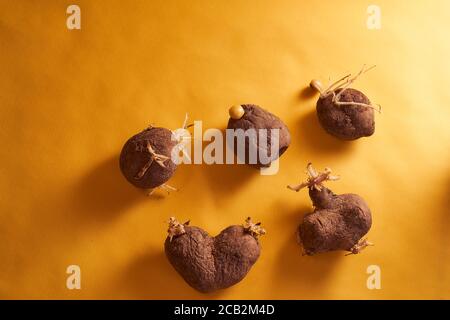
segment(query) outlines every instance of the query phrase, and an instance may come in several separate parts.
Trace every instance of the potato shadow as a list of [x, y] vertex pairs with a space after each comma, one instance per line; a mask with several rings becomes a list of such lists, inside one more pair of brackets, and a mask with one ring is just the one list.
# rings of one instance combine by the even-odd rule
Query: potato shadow
[[[184, 164], [178, 167], [172, 184], [186, 197], [191, 200], [199, 201], [205, 196], [211, 197], [214, 202], [218, 204], [228, 200], [230, 196], [246, 185], [253, 177], [259, 174], [259, 170], [253, 168], [247, 165], [228, 164], [209, 164]], [[197, 180], [204, 178], [208, 191], [200, 191], [196, 188]]]
[[[180, 187], [181, 190], [187, 187], [188, 181], [194, 179], [204, 178], [211, 195], [216, 203], [227, 200], [231, 195], [246, 185], [251, 179], [260, 174], [260, 170], [249, 165], [243, 164], [238, 164], [235, 155], [233, 164], [226, 164], [226, 156], [227, 152], [234, 152], [227, 145], [224, 139], [222, 152], [224, 164], [206, 164], [204, 158], [201, 164], [184, 164], [179, 166], [175, 175], [175, 179]], [[222, 128], [221, 131], [224, 138], [225, 139], [225, 128]], [[203, 150], [208, 143], [203, 143]]]
[[205, 294], [201, 293], [190, 287], [174, 269], [170, 264], [163, 251], [157, 253], [147, 254], [141, 256], [131, 263], [122, 274], [117, 285], [123, 290], [129, 293], [130, 295], [139, 299], [197, 299], [201, 300], [210, 299], [215, 299], [221, 296], [221, 291]]
[[216, 164], [214, 165], [203, 165], [198, 168], [206, 178], [210, 190], [216, 202], [227, 199], [234, 193], [247, 184], [251, 178], [259, 174], [259, 170], [244, 164]]
[[318, 120], [315, 110], [312, 110], [304, 116], [300, 118], [298, 125], [300, 133], [302, 143], [314, 151], [321, 154], [330, 154], [340, 152], [348, 152], [354, 147], [354, 143], [350, 141], [346, 141], [340, 140], [332, 136], [325, 131], [321, 126]]
[[103, 221], [111, 219], [128, 207], [140, 201], [149, 201], [149, 199], [158, 200], [161, 196], [158, 195], [150, 197], [146, 196], [146, 191], [134, 187], [127, 182], [120, 172], [118, 155], [104, 161], [97, 165], [84, 176], [76, 185], [73, 192], [73, 197], [74, 207], [78, 218], [90, 221]]
[[[205, 164], [201, 166], [202, 173], [207, 179], [210, 188], [215, 196], [215, 200], [218, 201], [227, 197], [231, 194], [237, 191], [250, 181], [251, 178], [257, 176], [260, 172], [260, 170], [250, 165], [237, 163], [238, 159], [233, 150], [233, 147], [229, 145], [229, 141], [226, 138], [226, 127], [222, 127], [221, 130], [224, 140], [222, 152], [224, 156], [224, 164], [219, 164], [209, 165]], [[234, 164], [226, 164], [226, 156], [229, 152], [234, 155]]]
[[305, 100], [310, 99], [317, 95], [318, 97], [318, 93], [317, 91], [313, 89], [308, 85], [301, 90], [299, 94], [299, 98], [302, 100]]
[[278, 251], [280, 253], [275, 257], [276, 265], [273, 282], [278, 287], [289, 288], [289, 292], [308, 292], [308, 296], [286, 297], [297, 299], [320, 297], [323, 289], [334, 270], [339, 263], [345, 256], [345, 252], [331, 252], [312, 256], [302, 255], [302, 249], [298, 242], [296, 232], [298, 226], [303, 219], [304, 215], [312, 211], [311, 206], [298, 206], [291, 208], [287, 208], [282, 204], [278, 204], [277, 208], [284, 208], [277, 216], [281, 220], [277, 223], [282, 226], [283, 230], [287, 230], [287, 236]]

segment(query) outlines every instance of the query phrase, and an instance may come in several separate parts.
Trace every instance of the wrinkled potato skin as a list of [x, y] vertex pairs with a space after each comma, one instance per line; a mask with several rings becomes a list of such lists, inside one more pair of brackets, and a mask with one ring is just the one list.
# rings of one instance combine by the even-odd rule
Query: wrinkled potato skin
[[304, 218], [298, 229], [298, 233], [304, 250], [307, 255], [311, 255], [336, 250], [342, 250], [349, 251], [370, 229], [372, 222], [371, 213], [369, 208], [365, 201], [359, 196], [355, 194], [349, 194], [335, 195], [331, 190], [324, 188], [320, 191], [310, 188], [309, 192], [315, 208], [314, 212], [307, 214]]
[[251, 235], [245, 231], [244, 227], [236, 225], [227, 228], [214, 238], [209, 236], [205, 231], [197, 227], [185, 226], [186, 233], [175, 237], [171, 241], [168, 237], [165, 242], [165, 252], [168, 259], [175, 269], [184, 279], [190, 286], [199, 291], [205, 293], [227, 288], [239, 282], [244, 278], [258, 258], [260, 254], [260, 247], [258, 241]]
[[177, 145], [177, 141], [172, 141], [172, 132], [168, 129], [156, 127], [151, 127], [135, 135], [128, 140], [123, 147], [120, 156], [120, 168], [122, 173], [129, 182], [138, 188], [151, 189], [159, 186], [168, 181], [174, 173], [177, 166], [171, 159], [164, 161], [165, 169], [154, 161], [141, 179], [136, 179], [136, 174], [144, 167], [151, 157], [146, 148], [148, 141], [156, 153], [170, 157], [173, 147]]
[[[330, 95], [325, 98], [319, 98], [316, 106], [317, 116], [322, 127], [330, 134], [342, 140], [354, 140], [363, 137], [371, 136], [375, 130], [374, 112], [373, 108], [364, 106], [346, 105], [337, 105], [332, 102], [332, 95]], [[362, 92], [348, 87], [340, 97], [339, 101], [344, 102], [353, 102], [362, 103], [370, 105], [370, 101]], [[340, 89], [335, 91], [335, 95], [339, 93]]]
[[[289, 146], [291, 141], [290, 133], [288, 128], [281, 119], [269, 112], [256, 105], [250, 104], [246, 104], [241, 106], [243, 107], [245, 112], [242, 118], [235, 120], [237, 119], [230, 118], [228, 124], [227, 129], [243, 129], [244, 131], [250, 129], [279, 129], [279, 152], [278, 156], [274, 155], [270, 155], [271, 162], [275, 160], [285, 152]], [[246, 139], [245, 146], [245, 150], [246, 154], [245, 163], [249, 164], [248, 152], [250, 151], [248, 139]], [[269, 167], [271, 164], [263, 164], [257, 158], [257, 164], [250, 164], [256, 168]], [[270, 130], [267, 131], [267, 146], [270, 154], [271, 139]], [[235, 153], [237, 149], [235, 144]], [[235, 143], [236, 145], [236, 138]]]

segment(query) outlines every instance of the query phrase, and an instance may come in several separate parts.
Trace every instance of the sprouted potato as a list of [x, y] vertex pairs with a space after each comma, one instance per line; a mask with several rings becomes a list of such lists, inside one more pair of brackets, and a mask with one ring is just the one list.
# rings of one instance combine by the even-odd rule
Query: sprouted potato
[[359, 195], [353, 194], [346, 194], [336, 195], [329, 189], [322, 184], [329, 180], [338, 180], [338, 177], [331, 174], [331, 170], [327, 167], [323, 173], [317, 173], [310, 162], [307, 167], [308, 178], [307, 181], [295, 186], [288, 186], [288, 188], [297, 192], [304, 188], [308, 188], [310, 197], [313, 203], [314, 208], [313, 212], [305, 215], [297, 230], [298, 240], [302, 247], [305, 254], [310, 255], [337, 250], [343, 250], [347, 251], [351, 254], [356, 254], [372, 243], [363, 238], [371, 228], [372, 220], [371, 212], [367, 204]]
[[[164, 188], [166, 191], [177, 190], [166, 183], [173, 175], [177, 167], [171, 158], [173, 148], [182, 148], [183, 144], [179, 142], [185, 137], [180, 136], [178, 132], [174, 132], [166, 128], [149, 126], [148, 128], [130, 138], [123, 146], [120, 156], [120, 168], [123, 175], [130, 183], [139, 188], [145, 189], [149, 189], [151, 194], [155, 188]], [[184, 130], [192, 125], [187, 125], [188, 116], [186, 115], [182, 128]], [[180, 149], [179, 151], [184, 153], [184, 149]]]
[[[271, 162], [275, 161], [279, 157], [286, 151], [290, 144], [291, 139], [289, 130], [288, 128], [281, 119], [257, 105], [252, 104], [234, 105], [229, 110], [230, 118], [228, 122], [227, 129], [237, 130], [242, 129], [244, 133], [253, 128], [259, 135], [259, 129], [265, 129], [267, 133], [267, 141], [264, 143], [260, 140], [258, 135], [255, 140], [248, 138], [245, 139], [245, 157], [244, 162], [258, 168], [269, 167]], [[269, 163], [263, 163], [258, 157], [254, 163], [251, 163], [249, 154], [251, 149], [251, 144], [255, 144], [258, 155], [261, 151], [269, 157]], [[273, 142], [271, 132], [272, 129], [279, 129], [279, 136], [278, 149], [276, 154], [272, 154], [271, 146]], [[234, 149], [235, 153], [237, 149], [236, 144]], [[238, 142], [238, 139], [234, 139], [235, 143]]]
[[321, 125], [328, 133], [342, 140], [352, 140], [373, 135], [375, 128], [374, 110], [380, 112], [380, 107], [372, 104], [365, 94], [360, 91], [349, 87], [360, 76], [374, 67], [367, 68], [363, 67], [361, 71], [353, 77], [349, 74], [330, 85], [325, 90], [319, 80], [312, 80], [310, 86], [321, 94], [317, 102], [316, 109], [318, 118]]
[[258, 223], [254, 223], [248, 217], [244, 225], [235, 225], [227, 227], [219, 235], [212, 237], [201, 228], [189, 225], [189, 221], [182, 224], [172, 217], [169, 221], [168, 235], [165, 244], [165, 252], [169, 261], [175, 269], [192, 288], [205, 293], [227, 288], [241, 281], [250, 270], [259, 257], [260, 251], [259, 236], [265, 234], [265, 230]]

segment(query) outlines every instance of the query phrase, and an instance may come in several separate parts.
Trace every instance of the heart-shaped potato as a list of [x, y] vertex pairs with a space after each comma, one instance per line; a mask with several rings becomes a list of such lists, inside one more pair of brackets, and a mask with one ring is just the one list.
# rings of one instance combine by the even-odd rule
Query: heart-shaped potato
[[309, 190], [309, 194], [314, 206], [314, 211], [304, 216], [303, 221], [299, 226], [297, 231], [299, 243], [303, 246], [304, 253], [308, 255], [337, 250], [343, 250], [348, 251], [352, 254], [359, 253], [362, 249], [371, 244], [363, 236], [367, 234], [371, 227], [372, 221], [371, 212], [367, 204], [359, 195], [353, 194], [347, 194], [337, 195], [321, 184], [328, 180], [337, 180], [338, 177], [331, 175], [331, 170], [327, 168], [323, 173], [317, 173], [309, 163], [307, 169], [309, 176], [308, 181], [296, 186], [289, 186], [290, 189], [297, 191], [307, 186]]
[[201, 228], [187, 225], [190, 223], [181, 224], [172, 217], [169, 222], [169, 234], [165, 242], [165, 252], [169, 261], [175, 269], [192, 288], [205, 293], [230, 287], [243, 279], [260, 256], [260, 245], [258, 241], [258, 236], [264, 234], [265, 230], [261, 228], [259, 223], [255, 224], [248, 218], [244, 226], [236, 225], [225, 228], [217, 237], [212, 237]]

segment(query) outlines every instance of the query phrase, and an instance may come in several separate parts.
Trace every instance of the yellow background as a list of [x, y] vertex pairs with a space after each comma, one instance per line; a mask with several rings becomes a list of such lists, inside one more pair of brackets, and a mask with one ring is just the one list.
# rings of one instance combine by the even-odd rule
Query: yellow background
[[[329, 299], [340, 298], [450, 298], [450, 217], [448, 195], [450, 187], [449, 154], [450, 78], [450, 3], [446, 1], [375, 1], [382, 11], [382, 30], [369, 30], [366, 26], [368, 1], [80, 1], [0, 1], [0, 160], [0, 298], [250, 298]], [[243, 166], [180, 166], [170, 183], [181, 190], [166, 196], [162, 191], [150, 198], [126, 183], [118, 168], [118, 155], [125, 140], [151, 123], [173, 129], [179, 127], [187, 111], [192, 120], [203, 120], [204, 128], [223, 128], [228, 121], [227, 107], [237, 103], [257, 103], [281, 117], [291, 129], [292, 145], [281, 159], [279, 175], [261, 177], [256, 170]], [[261, 239], [262, 255], [243, 282], [233, 287], [210, 295], [201, 295], [186, 285], [165, 259], [163, 249], [168, 217], [174, 215], [215, 234], [228, 225], [241, 223], [248, 214], [264, 224], [268, 234]], [[287, 190], [285, 185], [303, 180], [306, 162], [311, 161], [320, 169], [330, 165], [343, 179], [328, 185], [337, 193], [356, 192], [365, 198], [373, 211], [373, 225], [368, 238], [376, 244], [359, 255], [345, 257], [343, 251], [302, 258], [293, 234], [304, 213], [312, 208], [306, 191], [297, 193]], [[315, 97], [305, 89], [312, 77], [326, 81], [360, 69], [364, 63], [378, 65], [354, 84], [384, 109], [376, 118], [376, 135], [353, 142], [341, 142], [324, 133], [315, 117]], [[66, 29], [66, 6], [74, 3], [81, 7], [82, 30]], [[82, 290], [66, 289], [66, 268], [73, 263], [81, 266]], [[366, 289], [366, 267], [373, 264], [381, 266], [382, 290]]]

